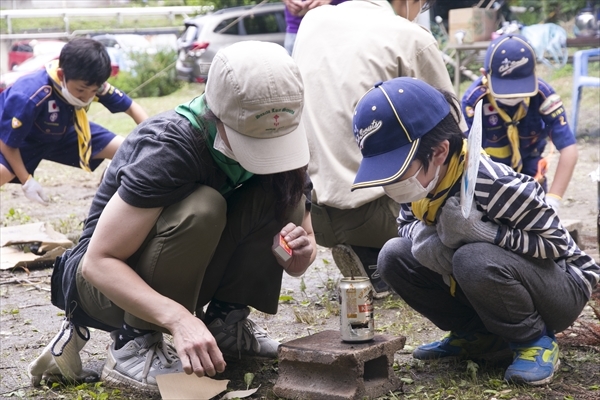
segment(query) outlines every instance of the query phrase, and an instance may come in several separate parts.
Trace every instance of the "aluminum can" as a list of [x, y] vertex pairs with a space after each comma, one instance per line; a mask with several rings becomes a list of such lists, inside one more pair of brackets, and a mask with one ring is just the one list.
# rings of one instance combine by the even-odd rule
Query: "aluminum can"
[[340, 323], [341, 339], [346, 342], [362, 342], [374, 339], [373, 292], [373, 288], [368, 277], [357, 277], [355, 278], [342, 278], [340, 282]]

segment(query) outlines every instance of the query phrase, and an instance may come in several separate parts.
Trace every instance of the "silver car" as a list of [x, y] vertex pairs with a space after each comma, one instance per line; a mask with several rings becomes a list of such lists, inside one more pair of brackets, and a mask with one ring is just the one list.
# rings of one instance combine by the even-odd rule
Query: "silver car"
[[178, 56], [176, 67], [178, 79], [190, 82], [205, 82], [211, 62], [215, 54], [222, 48], [237, 42], [247, 40], [256, 40], [276, 43], [283, 46], [286, 28], [284, 13], [285, 5], [281, 3], [267, 3], [256, 6], [247, 6], [221, 9], [213, 13], [196, 17], [185, 21], [185, 31], [177, 41]]

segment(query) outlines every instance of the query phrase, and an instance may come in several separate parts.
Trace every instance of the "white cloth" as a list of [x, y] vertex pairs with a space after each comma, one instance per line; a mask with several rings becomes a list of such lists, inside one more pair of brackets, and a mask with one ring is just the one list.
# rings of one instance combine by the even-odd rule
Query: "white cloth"
[[[361, 96], [377, 82], [404, 76], [414, 76], [436, 87], [453, 92], [453, 86], [434, 37], [422, 27], [396, 15], [387, 1], [354, 0], [342, 3], [335, 6], [325, 5], [311, 10], [303, 19], [298, 32], [292, 56], [298, 64], [305, 86], [305, 104], [301, 122], [308, 136], [311, 155], [309, 174], [314, 185], [313, 202], [341, 209], [352, 209], [372, 201], [384, 195], [382, 188], [361, 189], [351, 193], [350, 189], [361, 160], [361, 154], [353, 136], [352, 119], [354, 108]], [[427, 104], [423, 104], [423, 112], [427, 112]]]
[[545, 198], [546, 203], [553, 208], [556, 213], [558, 213], [560, 208], [561, 201], [559, 198], [552, 196], [550, 196], [546, 195]]

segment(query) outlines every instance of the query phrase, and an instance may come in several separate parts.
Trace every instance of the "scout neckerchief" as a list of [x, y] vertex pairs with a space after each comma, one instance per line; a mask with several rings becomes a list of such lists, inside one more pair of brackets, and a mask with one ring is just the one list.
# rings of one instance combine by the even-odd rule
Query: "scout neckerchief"
[[462, 175], [464, 167], [464, 162], [467, 149], [467, 140], [464, 138], [461, 153], [453, 155], [449, 162], [447, 172], [437, 186], [433, 195], [417, 201], [412, 202], [412, 210], [415, 217], [421, 221], [428, 225], [434, 225], [438, 211], [447, 197], [451, 189], [458, 181]]
[[202, 117], [207, 110], [203, 94], [187, 103], [181, 104], [176, 107], [175, 111], [189, 120], [192, 125], [199, 130], [206, 133], [207, 145], [209, 151], [212, 157], [222, 171], [227, 175], [228, 179], [222, 188], [218, 191], [224, 195], [236, 188], [240, 184], [252, 177], [253, 173], [247, 171], [236, 161], [231, 159], [220, 152], [213, 147], [217, 132], [217, 127], [215, 122], [203, 120]]
[[[74, 120], [75, 130], [77, 134], [79, 154], [79, 159], [80, 167], [84, 170], [90, 172], [89, 162], [91, 155], [91, 134], [90, 127], [87, 115], [87, 107], [85, 108], [74, 107], [75, 109], [75, 116]], [[55, 60], [46, 65], [46, 70], [52, 81], [56, 94], [67, 103], [69, 102], [61, 95], [62, 83], [58, 77], [57, 72], [58, 66], [58, 60]]]
[[518, 172], [521, 172], [523, 166], [519, 146], [519, 134], [517, 126], [519, 121], [527, 115], [530, 99], [528, 96], [523, 102], [521, 102], [518, 109], [513, 118], [512, 118], [502, 109], [498, 105], [494, 97], [488, 92], [487, 97], [489, 101], [500, 116], [507, 126], [507, 136], [509, 140], [512, 151], [511, 167]]

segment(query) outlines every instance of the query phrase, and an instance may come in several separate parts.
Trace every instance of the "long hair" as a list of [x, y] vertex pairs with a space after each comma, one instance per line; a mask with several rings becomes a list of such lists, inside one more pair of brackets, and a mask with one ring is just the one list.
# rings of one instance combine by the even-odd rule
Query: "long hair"
[[302, 196], [309, 183], [307, 172], [307, 166], [304, 167], [297, 169], [274, 174], [270, 175], [270, 182], [272, 190], [274, 191], [276, 200], [275, 205], [275, 218], [282, 223], [302, 198]]

